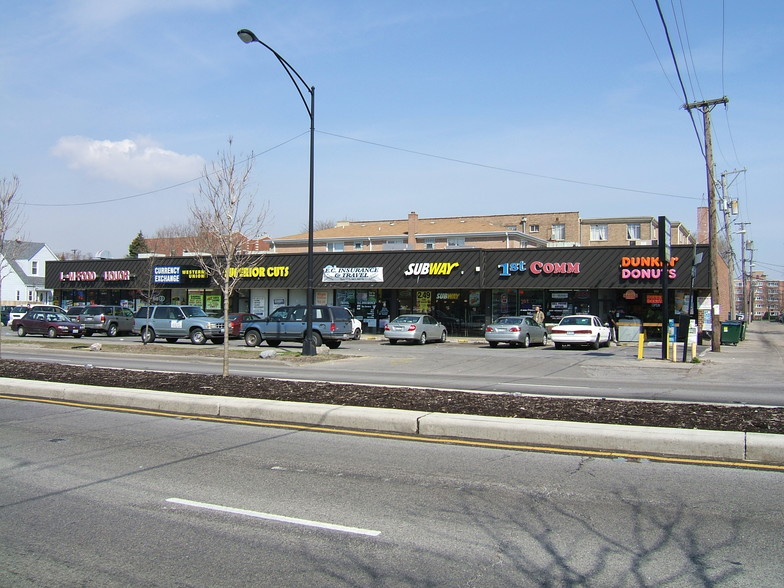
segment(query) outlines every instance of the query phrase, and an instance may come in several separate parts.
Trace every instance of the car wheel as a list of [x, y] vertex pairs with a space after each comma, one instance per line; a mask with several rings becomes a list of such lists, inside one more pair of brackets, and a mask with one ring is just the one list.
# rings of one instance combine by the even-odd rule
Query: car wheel
[[176, 343], [178, 339], [173, 337], [169, 337], [165, 340], [169, 343]]
[[361, 336], [361, 329], [357, 328], [354, 332], [353, 339], [356, 340], [360, 340]]
[[278, 340], [267, 340], [267, 345], [271, 347], [276, 347], [280, 345], [282, 341]]
[[558, 342], [555, 342], [554, 345], [555, 349], [559, 350], [563, 348], [563, 344]]
[[321, 346], [322, 344], [322, 338], [318, 332], [312, 332], [312, 334], [311, 339], [313, 348], [317, 348]]
[[53, 327], [50, 327], [47, 332], [47, 336], [50, 338], [56, 338], [58, 335], [57, 329]]
[[590, 347], [594, 350], [598, 350], [600, 346], [600, 337], [598, 334], [596, 340], [591, 343]]
[[192, 344], [197, 345], [201, 345], [205, 344], [207, 340], [202, 329], [198, 328], [194, 328], [190, 333], [190, 339]]
[[336, 349], [340, 347], [341, 343], [341, 341], [329, 341], [324, 344], [330, 349]]
[[521, 344], [523, 348], [527, 348], [530, 347], [530, 335], [526, 334], [525, 338], [524, 339]]
[[19, 337], [23, 337], [27, 335], [26, 331], [24, 327], [20, 325], [17, 329], [17, 334]]
[[488, 341], [489, 346], [495, 348], [493, 347], [497, 347], [498, 343], [499, 342], [494, 341], [490, 341], [489, 343]]
[[548, 335], [546, 334], [547, 333], [543, 334], [542, 344], [543, 346], [547, 346], [549, 341], [548, 339]]
[[443, 333], [442, 334], [440, 340], [441, 344], [442, 343], [446, 342], [447, 338], [447, 334], [445, 330], [441, 332]]
[[91, 331], [85, 331], [84, 335], [88, 337], [91, 336], [92, 336], [93, 332]]
[[425, 345], [427, 342], [427, 335], [424, 331], [417, 342], [421, 345]]
[[249, 347], [255, 347], [260, 345], [262, 340], [259, 332], [254, 329], [246, 331], [244, 337], [245, 345]]
[[106, 333], [108, 337], [113, 337], [117, 336], [118, 332], [118, 329], [116, 324], [110, 324], [107, 329]]
[[73, 337], [77, 339], [82, 337], [82, 334], [77, 334], [73, 335]]
[[393, 338], [390, 338], [389, 340], [389, 344], [393, 345], [397, 344], [398, 340]]
[[143, 327], [141, 331], [141, 338], [143, 343], [153, 343], [155, 340], [155, 333], [153, 329], [149, 327]]

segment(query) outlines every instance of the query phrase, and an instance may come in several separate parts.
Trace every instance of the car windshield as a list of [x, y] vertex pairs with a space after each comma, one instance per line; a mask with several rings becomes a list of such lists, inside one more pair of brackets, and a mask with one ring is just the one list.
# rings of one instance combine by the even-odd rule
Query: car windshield
[[82, 310], [84, 311], [80, 314], [89, 315], [99, 315], [104, 313], [107, 311], [106, 307], [89, 307]]
[[50, 322], [70, 322], [69, 318], [61, 313], [46, 313], [46, 320]]
[[512, 324], [521, 324], [523, 319], [521, 318], [523, 317], [503, 317], [499, 319], [498, 318], [497, 324], [501, 324], [505, 325]]
[[416, 315], [401, 315], [393, 320], [392, 322], [397, 323], [414, 323], [419, 322], [421, 317]]
[[187, 307], [182, 307], [182, 310], [187, 317], [204, 317], [208, 316], [205, 311], [198, 307], [189, 306]]
[[591, 325], [591, 321], [590, 317], [582, 317], [572, 316], [570, 317], [566, 317], [561, 320], [560, 325]]

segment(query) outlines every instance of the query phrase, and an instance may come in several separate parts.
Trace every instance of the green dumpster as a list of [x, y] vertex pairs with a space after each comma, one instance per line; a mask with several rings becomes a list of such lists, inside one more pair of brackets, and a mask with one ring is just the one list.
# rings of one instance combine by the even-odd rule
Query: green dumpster
[[721, 322], [721, 344], [730, 344], [737, 345], [741, 339], [742, 323], [735, 321]]

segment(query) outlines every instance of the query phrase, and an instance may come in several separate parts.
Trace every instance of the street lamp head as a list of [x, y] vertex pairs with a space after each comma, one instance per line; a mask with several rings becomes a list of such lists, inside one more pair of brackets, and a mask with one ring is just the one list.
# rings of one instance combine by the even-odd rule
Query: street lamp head
[[260, 42], [257, 36], [253, 32], [248, 29], [242, 29], [237, 32], [238, 37], [246, 44], [253, 42]]

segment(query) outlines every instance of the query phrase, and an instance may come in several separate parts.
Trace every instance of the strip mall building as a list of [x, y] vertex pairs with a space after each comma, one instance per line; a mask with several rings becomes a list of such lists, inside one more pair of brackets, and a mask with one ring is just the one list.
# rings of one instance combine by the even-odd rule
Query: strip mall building
[[[710, 328], [710, 281], [707, 246], [674, 246], [670, 263], [664, 268], [658, 258], [658, 247], [583, 247], [565, 248], [409, 250], [398, 251], [314, 253], [314, 303], [349, 306], [370, 332], [380, 327], [379, 321], [389, 314], [390, 319], [405, 312], [430, 313], [446, 324], [452, 335], [481, 335], [485, 324], [501, 316], [530, 313], [534, 306], [541, 306], [551, 323], [567, 313], [589, 313], [604, 317], [612, 311], [636, 319], [652, 328], [661, 323], [663, 297], [662, 272], [666, 274], [670, 317], [691, 313], [692, 291], [696, 300], [698, 324]], [[121, 304], [134, 310], [150, 301], [159, 304], [186, 304], [199, 306], [209, 311], [222, 309], [222, 294], [192, 257], [152, 257], [148, 258], [57, 261], [46, 263], [46, 287], [53, 290], [55, 301], [65, 307], [88, 304]], [[259, 254], [253, 266], [234, 268], [241, 279], [230, 303], [232, 311], [252, 312], [265, 316], [279, 306], [306, 303], [307, 254]], [[729, 307], [729, 271], [722, 262], [719, 271], [722, 316]], [[706, 260], [694, 266], [695, 253]]]

